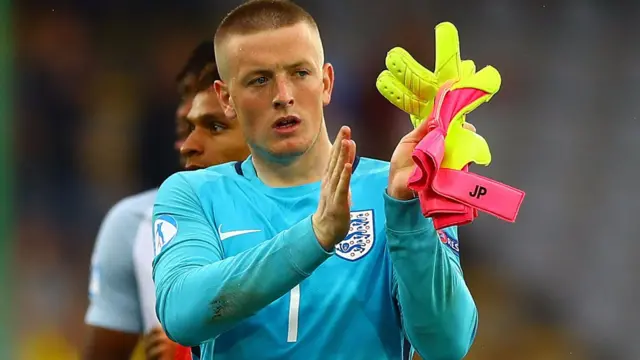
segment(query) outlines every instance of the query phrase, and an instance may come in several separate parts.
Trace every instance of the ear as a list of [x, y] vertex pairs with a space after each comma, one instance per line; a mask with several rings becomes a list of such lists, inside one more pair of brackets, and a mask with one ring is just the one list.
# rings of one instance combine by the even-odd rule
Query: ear
[[333, 89], [334, 81], [334, 69], [331, 63], [326, 63], [323, 67], [323, 105], [326, 106], [330, 103]]
[[213, 86], [220, 104], [227, 118], [235, 118], [236, 114], [227, 84], [220, 80], [216, 80]]

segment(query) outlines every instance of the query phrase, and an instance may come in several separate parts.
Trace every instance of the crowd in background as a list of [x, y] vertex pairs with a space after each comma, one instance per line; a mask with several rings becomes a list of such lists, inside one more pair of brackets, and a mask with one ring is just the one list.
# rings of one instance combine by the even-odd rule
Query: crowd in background
[[[460, 230], [463, 269], [480, 311], [480, 329], [468, 360], [639, 359], [640, 345], [634, 340], [640, 315], [634, 308], [640, 299], [640, 284], [636, 280], [640, 229], [635, 216], [640, 208], [637, 189], [640, 130], [638, 92], [640, 47], [634, 46], [634, 35], [640, 31], [638, 5], [616, 1], [509, 1], [505, 0], [451, 1], [402, 0], [373, 2], [365, 0], [298, 1], [317, 18], [325, 44], [327, 61], [334, 63], [337, 81], [332, 103], [327, 109], [326, 120], [333, 134], [341, 124], [351, 125], [360, 155], [388, 160], [396, 143], [412, 126], [406, 117], [376, 92], [375, 79], [384, 66], [386, 50], [402, 45], [424, 64], [433, 67], [433, 28], [439, 21], [452, 21], [460, 31], [463, 58], [472, 58], [479, 67], [490, 64], [502, 72], [502, 90], [469, 119], [489, 142], [494, 156], [491, 166], [473, 170], [528, 191], [518, 221], [513, 225], [485, 216]], [[173, 148], [176, 93], [174, 78], [194, 44], [212, 35], [221, 17], [240, 1], [66, 1], [64, 6], [27, 0], [17, 2], [14, 10], [15, 62], [14, 163], [16, 167], [14, 266], [16, 359], [74, 359], [82, 341], [90, 256], [98, 226], [107, 209], [124, 196], [155, 187], [179, 167]]]

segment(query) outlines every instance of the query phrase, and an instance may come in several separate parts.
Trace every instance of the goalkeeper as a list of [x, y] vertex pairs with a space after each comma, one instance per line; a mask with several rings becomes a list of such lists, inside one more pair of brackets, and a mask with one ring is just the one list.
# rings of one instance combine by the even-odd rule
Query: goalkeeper
[[476, 336], [477, 310], [463, 277], [457, 252], [448, 245], [458, 242], [456, 228], [445, 228], [442, 242], [430, 219], [422, 216], [418, 200], [406, 185], [414, 166], [410, 154], [429, 129], [421, 125], [402, 139], [389, 163], [357, 156], [350, 129], [343, 126], [332, 145], [324, 122], [323, 107], [330, 103], [334, 79], [334, 67], [324, 62], [324, 52], [316, 23], [308, 13], [290, 1], [254, 0], [239, 6], [224, 19], [215, 35], [216, 56], [222, 81], [215, 82], [215, 90], [228, 117], [237, 117], [252, 154], [246, 161], [220, 165], [203, 170], [174, 174], [160, 187], [154, 209], [156, 255], [153, 274], [156, 286], [157, 314], [168, 336], [184, 346], [200, 345], [202, 359], [402, 359], [410, 350], [402, 347], [405, 336], [423, 359], [462, 359]]

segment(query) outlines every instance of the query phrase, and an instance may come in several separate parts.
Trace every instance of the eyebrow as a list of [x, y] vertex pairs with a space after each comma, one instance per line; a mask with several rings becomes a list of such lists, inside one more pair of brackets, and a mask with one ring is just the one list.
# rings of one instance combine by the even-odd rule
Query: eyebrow
[[211, 113], [204, 113], [199, 115], [190, 117], [189, 116], [184, 119], [191, 124], [197, 123], [216, 122], [222, 122], [229, 123], [234, 119], [228, 119], [225, 115], [217, 116]]
[[[249, 77], [257, 75], [269, 75], [273, 74], [273, 70], [261, 69], [263, 68], [256, 67], [256, 68], [250, 71], [244, 76], [243, 75], [243, 79], [247, 80]], [[304, 61], [300, 61], [290, 64], [284, 66], [285, 69], [289, 70], [301, 67], [312, 67], [312, 65], [309, 61], [303, 60]]]
[[307, 66], [311, 67], [311, 63], [305, 60], [288, 65], [284, 67], [288, 69], [303, 67]]

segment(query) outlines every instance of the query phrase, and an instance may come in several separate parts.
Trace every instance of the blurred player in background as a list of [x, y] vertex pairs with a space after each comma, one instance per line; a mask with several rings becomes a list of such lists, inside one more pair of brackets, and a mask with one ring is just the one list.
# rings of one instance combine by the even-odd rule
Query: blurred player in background
[[[216, 63], [210, 63], [205, 68], [196, 84], [190, 110], [183, 121], [186, 126], [186, 139], [179, 145], [184, 167], [189, 170], [196, 170], [219, 164], [246, 159], [249, 154], [249, 150], [244, 140], [242, 132], [236, 118], [226, 118], [213, 87], [214, 82], [219, 79]], [[152, 224], [152, 208], [149, 208], [147, 214], [140, 223], [134, 244], [134, 262], [139, 286], [145, 286], [140, 291], [142, 303], [155, 305], [155, 289], [152, 279], [152, 264], [154, 252], [153, 240], [154, 228]], [[154, 327], [145, 342], [146, 354], [151, 355], [156, 354], [170, 342], [162, 330], [155, 314], [155, 307], [149, 306], [144, 309], [149, 314], [143, 314], [151, 323]], [[200, 347], [194, 347], [195, 360], [199, 359]]]
[[[168, 339], [162, 330], [155, 314], [155, 291], [151, 273], [151, 264], [153, 257], [153, 232], [150, 219], [157, 190], [153, 189], [121, 200], [109, 212], [103, 222], [97, 238], [92, 259], [91, 277], [89, 290], [90, 302], [85, 321], [88, 326], [83, 356], [84, 360], [128, 360], [138, 343], [140, 335], [144, 335], [144, 350], [147, 360], [161, 360], [190, 359], [190, 349], [179, 346]], [[245, 159], [249, 153], [237, 123], [232, 119], [226, 119], [215, 94], [212, 88], [213, 82], [219, 78], [214, 59], [213, 42], [202, 42], [193, 52], [177, 79], [181, 101], [176, 114], [177, 134], [176, 149], [180, 151], [182, 166], [188, 169], [196, 169], [230, 161]]]
[[[216, 57], [222, 80], [215, 83], [216, 92], [228, 117], [238, 118], [251, 149], [250, 159], [203, 170], [173, 174], [159, 189], [154, 210], [155, 247], [154, 276], [158, 301], [157, 313], [168, 336], [184, 345], [201, 345], [202, 360], [269, 359], [406, 359], [411, 352], [402, 345], [405, 336], [424, 359], [462, 359], [472, 344], [477, 326], [477, 310], [462, 274], [457, 250], [442, 242], [430, 219], [423, 216], [417, 196], [407, 188], [407, 181], [415, 166], [411, 156], [418, 142], [428, 133], [426, 121], [399, 142], [390, 162], [357, 157], [350, 129], [343, 126], [332, 146], [327, 131], [322, 108], [330, 103], [334, 80], [333, 65], [324, 62], [324, 53], [318, 28], [311, 15], [292, 2], [281, 0], [254, 0], [239, 6], [224, 19], [215, 36]], [[458, 240], [456, 227], [445, 229], [446, 236]]]

